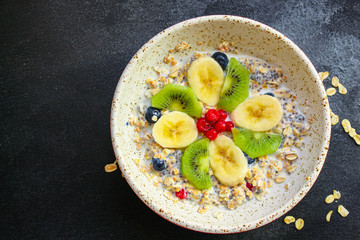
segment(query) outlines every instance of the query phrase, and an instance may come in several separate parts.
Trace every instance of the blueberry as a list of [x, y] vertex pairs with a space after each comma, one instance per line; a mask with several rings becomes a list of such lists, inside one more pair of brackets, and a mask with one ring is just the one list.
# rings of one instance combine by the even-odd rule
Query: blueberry
[[157, 171], [163, 171], [167, 166], [165, 160], [161, 160], [158, 158], [152, 158], [152, 161], [153, 169]]
[[256, 158], [252, 158], [248, 156], [248, 155], [244, 153], [244, 154], [248, 161], [248, 165], [250, 165], [256, 161]]
[[223, 70], [225, 70], [227, 66], [229, 61], [227, 55], [221, 52], [216, 52], [212, 55], [212, 59], [213, 58], [219, 63]]
[[145, 115], [145, 119], [150, 123], [154, 123], [158, 121], [161, 116], [161, 110], [153, 107], [149, 107], [149, 109], [148, 107]]
[[276, 96], [272, 93], [270, 92], [266, 92], [268, 93], [265, 93], [265, 95], [268, 95], [274, 97]]

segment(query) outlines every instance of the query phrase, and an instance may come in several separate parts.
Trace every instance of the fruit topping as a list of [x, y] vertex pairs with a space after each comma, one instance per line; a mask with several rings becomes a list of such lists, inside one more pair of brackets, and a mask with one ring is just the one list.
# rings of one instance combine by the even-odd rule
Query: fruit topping
[[219, 110], [218, 111], [218, 112], [220, 116], [220, 118], [219, 116], [220, 120], [225, 120], [227, 118], [228, 114], [226, 113], [227, 112], [221, 109]]
[[152, 165], [154, 170], [159, 171], [164, 171], [162, 170], [166, 169], [167, 165], [165, 160], [161, 160], [158, 158], [152, 158]]
[[206, 112], [205, 117], [208, 122], [215, 122], [219, 120], [220, 116], [219, 112], [215, 109], [210, 109]]
[[226, 122], [223, 120], [219, 120], [215, 123], [214, 128], [218, 133], [224, 132], [226, 129]]
[[254, 187], [252, 186], [254, 185], [248, 182], [246, 182], [246, 186], [250, 191], [254, 191], [253, 190]]
[[232, 128], [232, 132], [235, 144], [251, 158], [255, 158], [267, 155], [276, 152], [276, 151], [281, 143], [282, 139], [282, 135], [278, 134], [274, 134], [262, 132], [252, 132], [251, 130], [242, 128]]
[[198, 99], [208, 105], [213, 106], [217, 104], [219, 100], [224, 81], [224, 73], [220, 65], [212, 58], [208, 56], [204, 56], [199, 58], [192, 62], [188, 70], [187, 74], [188, 82], [190, 86], [194, 91]]
[[145, 119], [150, 123], [154, 123], [158, 121], [161, 116], [161, 110], [157, 108], [152, 107], [148, 107], [145, 115]]
[[275, 97], [275, 96], [272, 92], [269, 92], [265, 93], [265, 95], [269, 95], [270, 96]]
[[280, 121], [283, 115], [283, 111], [280, 103], [278, 99], [267, 95], [262, 95], [256, 97], [250, 98], [241, 103], [231, 114], [231, 119], [236, 126], [249, 129], [253, 131], [265, 131], [269, 130], [277, 125]]
[[180, 199], [186, 199], [188, 195], [188, 193], [183, 187], [182, 189], [174, 194]]
[[208, 131], [212, 127], [210, 123], [204, 118], [199, 118], [197, 122], [197, 127], [200, 132], [204, 132], [204, 133]]
[[181, 148], [186, 147], [196, 140], [198, 136], [198, 132], [196, 126], [196, 124], [193, 118], [182, 112], [175, 111], [163, 115], [154, 125], [152, 131], [154, 139], [160, 145], [165, 148]]
[[226, 131], [231, 131], [231, 128], [235, 127], [234, 126], [234, 124], [230, 121], [225, 121], [223, 120], [227, 118], [227, 113], [223, 110], [209, 109], [205, 114], [205, 119], [204, 117], [200, 118], [197, 122], [197, 127], [200, 132], [204, 132], [207, 138], [211, 140], [213, 140], [217, 137], [219, 133]]
[[231, 128], [234, 128], [234, 124], [230, 121], [226, 121], [226, 131], [230, 131], [229, 132], [233, 129]]
[[199, 103], [193, 90], [189, 87], [182, 86], [174, 84], [168, 84], [156, 94], [152, 97], [151, 102], [151, 106], [160, 109], [167, 109], [173, 111], [178, 111], [186, 113], [191, 116], [200, 117], [202, 112], [202, 108]]
[[249, 91], [250, 71], [245, 68], [241, 63], [234, 58], [231, 58], [228, 66], [224, 84], [221, 93], [220, 99], [218, 103], [218, 107], [227, 111], [231, 112], [242, 102], [249, 96]]
[[210, 165], [213, 171], [215, 176], [219, 181], [222, 184], [229, 186], [235, 186], [243, 181], [248, 170], [248, 163], [246, 158], [243, 153], [234, 143], [230, 138], [223, 135], [219, 135], [216, 140], [210, 142]]
[[216, 139], [216, 138], [218, 134], [218, 133], [215, 129], [211, 129], [206, 132], [206, 136], [209, 140], [213, 140]]
[[211, 187], [211, 179], [209, 173], [209, 139], [203, 138], [196, 141], [186, 148], [182, 157], [181, 158], [181, 171], [182, 175], [186, 177], [198, 190], [207, 189]]
[[248, 161], [248, 165], [250, 165], [254, 163], [255, 161], [256, 163], [256, 158], [252, 158], [247, 155], [245, 152], [244, 154]]
[[212, 55], [212, 59], [213, 57], [219, 64], [223, 70], [225, 70], [229, 62], [228, 58], [226, 54], [222, 52], [216, 52]]

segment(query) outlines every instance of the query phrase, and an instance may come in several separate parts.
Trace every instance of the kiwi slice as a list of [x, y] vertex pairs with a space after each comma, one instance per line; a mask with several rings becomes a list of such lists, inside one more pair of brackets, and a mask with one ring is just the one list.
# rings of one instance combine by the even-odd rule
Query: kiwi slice
[[181, 158], [181, 171], [182, 175], [186, 177], [196, 188], [200, 190], [209, 188], [212, 186], [211, 179], [209, 173], [209, 139], [203, 138], [196, 141], [187, 147], [184, 153]]
[[234, 142], [242, 151], [252, 158], [256, 158], [258, 157], [267, 155], [276, 152], [282, 140], [282, 135], [278, 134], [274, 134], [263, 132], [254, 132], [248, 129], [242, 128], [233, 128], [232, 131]]
[[165, 87], [152, 97], [151, 102], [151, 106], [156, 108], [163, 109], [167, 109], [173, 111], [180, 111], [186, 113], [191, 116], [199, 118], [202, 113], [202, 108], [193, 90], [189, 87], [182, 86], [174, 84], [167, 84]]
[[231, 58], [227, 67], [227, 71], [223, 87], [221, 93], [219, 102], [218, 107], [227, 111], [231, 112], [242, 102], [249, 96], [249, 91], [250, 71], [244, 67], [241, 63], [234, 58]]

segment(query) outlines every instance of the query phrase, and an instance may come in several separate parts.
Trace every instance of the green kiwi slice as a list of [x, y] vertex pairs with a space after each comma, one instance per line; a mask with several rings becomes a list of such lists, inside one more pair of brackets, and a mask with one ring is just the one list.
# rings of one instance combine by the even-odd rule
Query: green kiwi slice
[[218, 103], [218, 107], [227, 111], [231, 112], [242, 102], [249, 96], [249, 91], [250, 71], [244, 67], [241, 63], [234, 58], [231, 58], [228, 65], [225, 79], [223, 87], [221, 92], [220, 99]]
[[196, 188], [200, 190], [209, 188], [212, 186], [211, 179], [209, 173], [209, 139], [203, 138], [196, 141], [187, 147], [184, 153], [181, 158], [181, 171], [182, 175], [186, 177]]
[[173, 111], [180, 111], [186, 113], [191, 116], [199, 118], [202, 113], [202, 108], [199, 103], [193, 90], [189, 87], [182, 86], [174, 84], [167, 84], [165, 87], [152, 97], [151, 102], [151, 106], [156, 108], [163, 109], [167, 109]]
[[245, 153], [252, 158], [256, 158], [258, 157], [267, 155], [276, 152], [282, 140], [282, 135], [278, 134], [274, 134], [263, 132], [254, 132], [248, 129], [242, 128], [233, 128], [232, 131], [233, 136], [235, 145], [236, 145]]

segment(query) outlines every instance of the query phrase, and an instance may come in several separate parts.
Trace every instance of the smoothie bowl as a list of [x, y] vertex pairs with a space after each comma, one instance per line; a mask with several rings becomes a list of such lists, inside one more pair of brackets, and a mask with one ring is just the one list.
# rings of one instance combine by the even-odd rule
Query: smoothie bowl
[[324, 88], [314, 67], [302, 51], [292, 42], [279, 32], [259, 22], [237, 16], [205, 16], [179, 23], [161, 32], [144, 45], [133, 57], [121, 76], [113, 98], [111, 116], [111, 132], [113, 148], [120, 168], [125, 178], [133, 190], [145, 204], [162, 217], [180, 226], [197, 231], [212, 233], [232, 233], [246, 231], [260, 227], [282, 216], [297, 204], [311, 188], [318, 176], [324, 163], [330, 140], [330, 111]]

